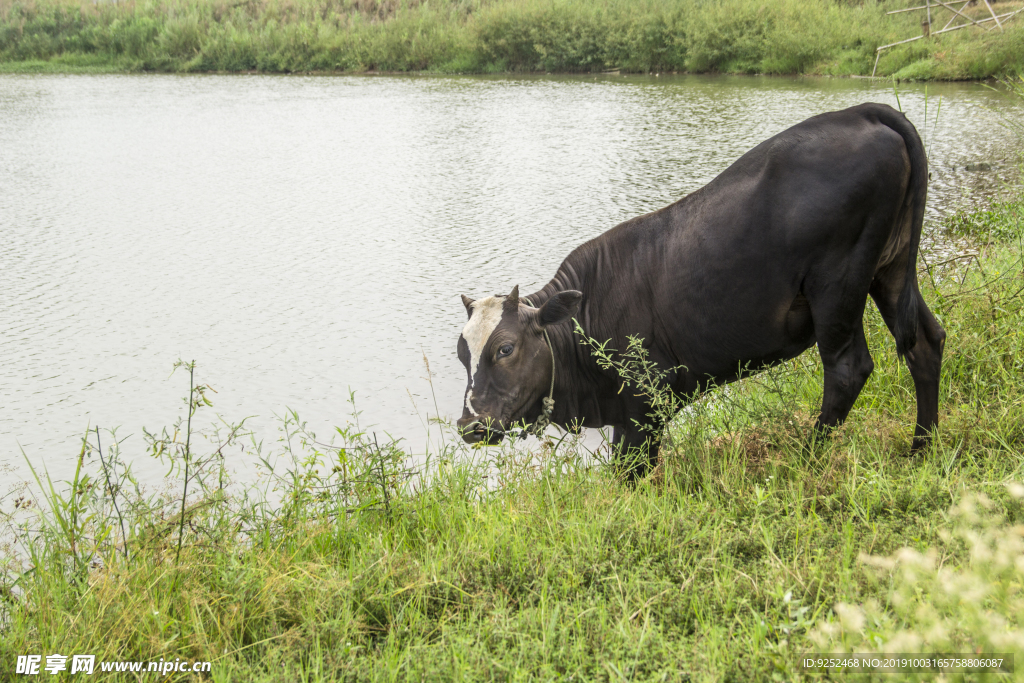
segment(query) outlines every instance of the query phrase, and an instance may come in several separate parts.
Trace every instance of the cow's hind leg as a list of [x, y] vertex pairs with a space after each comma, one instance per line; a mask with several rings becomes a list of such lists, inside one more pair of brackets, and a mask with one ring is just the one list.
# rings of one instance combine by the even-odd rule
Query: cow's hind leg
[[[941, 364], [946, 333], [928, 308], [915, 284], [913, 294], [917, 299], [918, 325], [916, 343], [906, 354], [905, 358], [915, 385], [917, 408], [917, 419], [912, 449], [917, 450], [926, 445], [931, 431], [938, 423], [938, 396]], [[879, 273], [872, 283], [870, 292], [888, 328], [894, 332], [899, 292], [902, 285], [902, 272]]]
[[818, 345], [824, 368], [824, 387], [821, 411], [815, 426], [816, 433], [827, 432], [841, 424], [845, 420], [873, 369], [874, 365], [868, 349], [864, 334], [861, 314], [857, 314], [853, 322], [837, 321], [829, 325], [827, 319], [820, 324], [815, 320], [816, 333], [818, 337]]
[[880, 241], [872, 233], [877, 232], [878, 226], [890, 222], [887, 215], [878, 220], [870, 220], [864, 230], [863, 243], [846, 256], [841, 267], [823, 267], [805, 280], [802, 290], [809, 303], [814, 332], [824, 371], [824, 384], [821, 411], [815, 425], [816, 434], [827, 433], [844, 422], [874, 368], [865, 337], [863, 325], [863, 314], [878, 257], [877, 252], [869, 247]]

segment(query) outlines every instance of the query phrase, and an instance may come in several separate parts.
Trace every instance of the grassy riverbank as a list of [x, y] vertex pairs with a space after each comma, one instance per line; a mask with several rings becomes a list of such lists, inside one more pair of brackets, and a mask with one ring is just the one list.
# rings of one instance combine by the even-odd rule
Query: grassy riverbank
[[[73, 486], [34, 484], [49, 499], [32, 503], [23, 491], [2, 499], [9, 532], [20, 540], [5, 550], [0, 598], [0, 679], [12, 671], [17, 654], [95, 654], [99, 660], [212, 660], [214, 681], [451, 680], [799, 680], [798, 654], [810, 651], [1014, 652], [1024, 680], [1024, 572], [1019, 563], [1024, 504], [1024, 439], [1024, 200], [1017, 198], [986, 212], [957, 216], [949, 226], [976, 239], [976, 254], [921, 270], [922, 290], [949, 333], [941, 389], [942, 422], [933, 448], [909, 458], [914, 406], [912, 382], [872, 304], [865, 322], [876, 369], [845, 426], [824, 444], [809, 445], [806, 430], [821, 398], [821, 368], [815, 353], [706, 397], [672, 426], [669, 454], [658, 474], [633, 490], [569, 442], [550, 443], [532, 455], [504, 448], [469, 451], [453, 441], [430, 462], [428, 485], [407, 473], [400, 449], [350, 425], [326, 445], [289, 420], [275, 460], [228, 427], [202, 435], [193, 429], [210, 410], [201, 384], [192, 390], [191, 411], [176, 428], [150, 437], [151, 450], [177, 469], [168, 489], [148, 492], [134, 485], [111, 436], [91, 433], [82, 451], [82, 471]], [[278, 473], [245, 490], [224, 485], [221, 454], [274, 464]]]
[[[920, 35], [920, 12], [885, 15], [886, 10], [908, 6], [908, 2], [839, 2], [832, 0], [715, 0], [241, 0], [132, 0], [117, 3], [70, 0], [0, 0], [0, 71], [157, 71], [170, 72], [221, 71], [302, 72], [423, 71], [448, 73], [549, 72], [597, 72], [614, 69], [630, 72], [713, 72], [783, 74], [871, 75], [877, 46]], [[923, 79], [978, 79], [1020, 70], [1024, 64], [1024, 18], [1018, 17], [1002, 31], [964, 30], [886, 50], [878, 64], [878, 75]], [[1001, 13], [1023, 5], [1017, 0], [995, 4]], [[966, 11], [980, 20], [988, 17], [984, 4]], [[937, 31], [949, 12], [936, 10]]]

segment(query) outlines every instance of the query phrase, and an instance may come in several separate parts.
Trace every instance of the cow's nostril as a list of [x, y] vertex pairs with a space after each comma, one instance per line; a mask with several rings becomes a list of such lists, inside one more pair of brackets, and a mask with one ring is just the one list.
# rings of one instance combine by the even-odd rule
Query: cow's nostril
[[464, 432], [482, 433], [487, 432], [501, 432], [502, 430], [498, 427], [497, 423], [493, 423], [485, 424], [479, 421], [473, 421], [460, 428]]
[[506, 435], [504, 431], [497, 422], [493, 422], [489, 419], [486, 423], [479, 420], [474, 420], [463, 425], [460, 425], [460, 433], [462, 437], [467, 443], [493, 445], [503, 440]]

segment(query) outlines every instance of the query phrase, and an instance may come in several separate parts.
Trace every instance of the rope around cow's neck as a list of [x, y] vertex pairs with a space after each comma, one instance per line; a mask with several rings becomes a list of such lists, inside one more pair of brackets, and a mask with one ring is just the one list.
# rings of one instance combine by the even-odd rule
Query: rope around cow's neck
[[[552, 362], [552, 374], [549, 395], [542, 400], [542, 413], [532, 425], [520, 433], [520, 438], [525, 438], [527, 434], [531, 434], [539, 438], [550, 424], [555, 403], [553, 397], [555, 378], [555, 356], [546, 327], [543, 330], [546, 342], [550, 351]], [[529, 306], [534, 307], [531, 301], [524, 296], [523, 299]]]

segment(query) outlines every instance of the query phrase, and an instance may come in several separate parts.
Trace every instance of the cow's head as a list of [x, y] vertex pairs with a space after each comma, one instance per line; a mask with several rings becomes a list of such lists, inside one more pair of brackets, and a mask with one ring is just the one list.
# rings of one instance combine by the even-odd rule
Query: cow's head
[[493, 444], [500, 442], [506, 430], [521, 419], [532, 420], [540, 414], [542, 398], [549, 392], [552, 375], [552, 360], [543, 328], [566, 322], [578, 312], [582, 296], [581, 292], [573, 290], [558, 292], [537, 309], [520, 302], [517, 285], [510, 295], [489, 297], [475, 301], [462, 296], [469, 318], [458, 341], [458, 355], [468, 372], [468, 381], [462, 418], [457, 421], [465, 442], [474, 443], [483, 442]]

